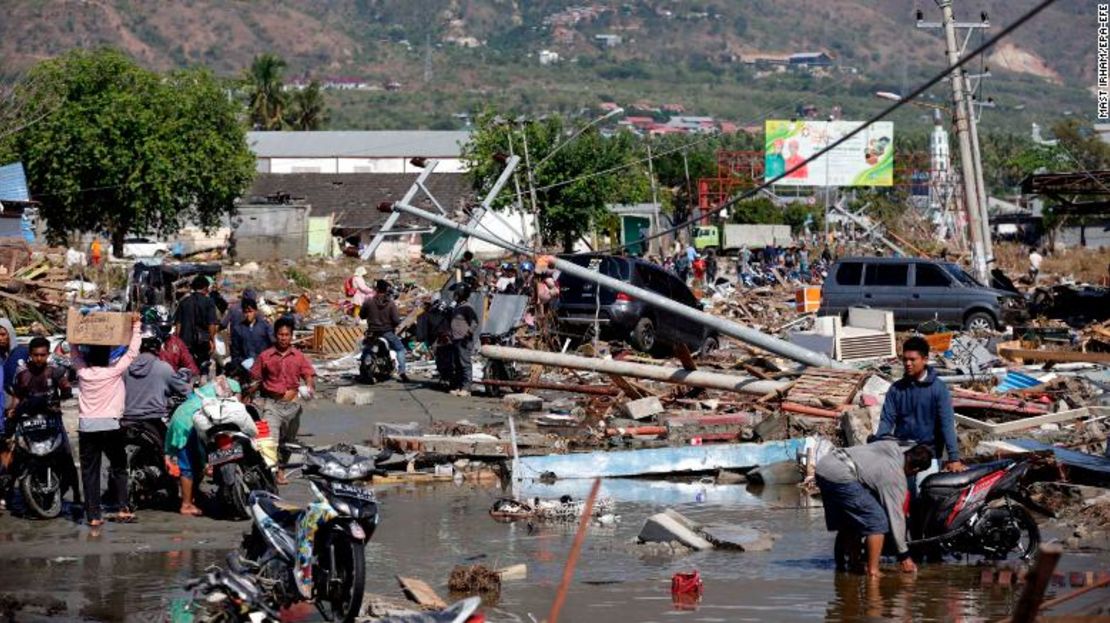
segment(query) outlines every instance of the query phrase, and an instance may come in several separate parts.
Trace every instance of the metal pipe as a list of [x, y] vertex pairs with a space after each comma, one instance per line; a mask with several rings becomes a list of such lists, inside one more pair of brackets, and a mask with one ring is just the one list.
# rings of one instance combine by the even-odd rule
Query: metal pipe
[[[553, 256], [549, 256], [548, 263], [563, 272], [584, 279], [644, 301], [651, 305], [713, 329], [720, 333], [779, 356], [810, 366], [846, 369], [851, 367], [827, 356], [688, 306], [661, 295]], [[476, 229], [461, 225], [445, 217], [400, 202], [393, 204], [393, 210], [423, 218], [441, 226], [457, 230], [478, 239], [514, 252], [529, 254], [531, 250]]]
[[782, 381], [754, 380], [750, 378], [699, 370], [691, 371], [686, 369], [587, 357], [519, 348], [487, 345], [481, 347], [480, 354], [486, 358], [596, 372], [690, 386], [759, 395], [764, 395], [787, 388], [790, 384]]
[[500, 387], [507, 387], [523, 389], [534, 389], [560, 391], [597, 395], [614, 396], [619, 395], [620, 391], [612, 387], [595, 385], [577, 385], [558, 383], [503, 380], [493, 379], [483, 379], [479, 384]]
[[[360, 254], [360, 258], [364, 260], [370, 260], [398, 220], [400, 214], [393, 212], [367, 247]], [[438, 160], [433, 159], [426, 162], [424, 167], [415, 181], [406, 192], [401, 201], [407, 204], [413, 200], [425, 181], [434, 171], [438, 164]]]

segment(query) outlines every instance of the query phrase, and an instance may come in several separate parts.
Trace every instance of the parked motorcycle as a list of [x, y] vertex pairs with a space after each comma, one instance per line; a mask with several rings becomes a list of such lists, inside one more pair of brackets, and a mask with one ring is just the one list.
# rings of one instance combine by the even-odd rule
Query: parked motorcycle
[[1012, 554], [1027, 560], [1036, 552], [1040, 542], [1040, 533], [1036, 522], [1022, 504], [1031, 504], [1020, 483], [1034, 462], [1031, 458], [1003, 460], [974, 466], [962, 472], [944, 472], [930, 475], [920, 483], [918, 496], [911, 510], [911, 534], [921, 535], [910, 543], [912, 552], [926, 554], [947, 554], [980, 555], [993, 560], [1003, 560]]
[[272, 587], [271, 602], [275, 607], [283, 608], [300, 601], [312, 601], [327, 620], [353, 621], [360, 611], [365, 585], [365, 544], [371, 538], [379, 519], [376, 499], [372, 490], [359, 484], [371, 475], [385, 472], [376, 468], [374, 460], [337, 447], [330, 450], [316, 451], [290, 443], [290, 449], [304, 453], [303, 473], [315, 498], [305, 508], [291, 505], [269, 491], [254, 491], [249, 498], [253, 529], [245, 536], [241, 549], [241, 563], [252, 570], [263, 584]]
[[264, 598], [264, 592], [255, 579], [247, 575], [213, 566], [200, 578], [192, 580], [186, 584], [186, 589], [192, 591], [192, 602], [188, 608], [196, 623], [275, 623], [280, 621], [280, 613], [268, 604]]
[[[60, 416], [36, 409], [27, 412], [15, 421], [14, 450], [10, 472], [12, 485], [21, 491], [25, 505], [31, 512], [43, 519], [55, 518], [60, 514], [63, 505], [61, 475], [73, 472], [73, 457], [64, 443], [65, 438], [63, 424]], [[78, 483], [71, 483], [75, 488]]]
[[[520, 376], [514, 363], [490, 358], [484, 358], [483, 379], [510, 381], [518, 380]], [[494, 345], [511, 347], [516, 346], [515, 333], [510, 332], [502, 335], [483, 334], [479, 336], [480, 344], [485, 345]], [[505, 387], [491, 384], [484, 384], [487, 395], [495, 398], [500, 397], [505, 393]], [[510, 389], [509, 393], [516, 391]]]
[[[204, 407], [205, 415], [212, 419], [212, 425], [203, 432], [207, 462], [217, 489], [217, 498], [232, 516], [243, 518], [249, 517], [250, 505], [249, 497], [252, 491], [260, 490], [276, 494], [278, 490], [274, 473], [263, 454], [261, 445], [268, 432], [255, 407], [228, 399], [218, 411]], [[240, 409], [244, 409], [249, 421], [245, 421]]]

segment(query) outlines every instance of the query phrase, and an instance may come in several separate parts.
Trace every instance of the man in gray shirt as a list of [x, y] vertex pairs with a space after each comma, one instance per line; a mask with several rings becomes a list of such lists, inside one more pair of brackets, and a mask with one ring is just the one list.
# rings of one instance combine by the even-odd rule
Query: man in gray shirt
[[847, 553], [852, 567], [858, 566], [861, 536], [866, 540], [866, 574], [871, 577], [879, 577], [879, 562], [886, 533], [892, 533], [902, 572], [913, 573], [917, 567], [910, 557], [906, 533], [906, 519], [903, 509], [907, 494], [907, 476], [915, 474], [931, 464], [933, 453], [927, 445], [919, 444], [904, 452], [897, 441], [878, 441], [870, 444], [834, 450], [821, 459], [816, 466], [816, 478], [824, 506], [827, 530], [837, 532], [834, 556], [838, 570], [843, 569], [843, 554]]

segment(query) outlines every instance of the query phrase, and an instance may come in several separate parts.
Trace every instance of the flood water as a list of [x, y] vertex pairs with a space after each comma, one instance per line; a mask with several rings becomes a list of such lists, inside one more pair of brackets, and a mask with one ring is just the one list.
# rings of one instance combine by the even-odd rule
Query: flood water
[[[821, 508], [809, 507], [794, 487], [769, 487], [761, 491], [730, 486], [607, 480], [601, 494], [614, 498], [621, 520], [613, 527], [591, 527], [561, 619], [565, 621], [689, 622], [826, 620], [985, 621], [1007, 616], [1019, 593], [1008, 587], [980, 587], [979, 569], [958, 564], [926, 567], [915, 577], [901, 576], [892, 568], [878, 584], [832, 570], [831, 536], [824, 531]], [[183, 596], [182, 584], [212, 563], [221, 561], [247, 524], [207, 520], [189, 521], [170, 514], [147, 512], [136, 525], [109, 526], [100, 537], [91, 538], [86, 529], [67, 522], [34, 522], [4, 517], [0, 529], [0, 592], [33, 602], [51, 598], [63, 601], [65, 609], [50, 620], [163, 620], [173, 601]], [[422, 578], [446, 597], [446, 579], [455, 565], [481, 563], [493, 568], [527, 563], [527, 580], [504, 582], [500, 602], [486, 613], [489, 621], [528, 621], [546, 618], [573, 538], [574, 526], [497, 523], [487, 514], [500, 489], [445, 484], [379, 489], [382, 522], [367, 550], [368, 592], [399, 597], [396, 574]], [[670, 506], [700, 522], [733, 522], [767, 528], [781, 536], [770, 553], [703, 552], [668, 560], [643, 558], [629, 545], [647, 516]], [[672, 603], [669, 584], [673, 573], [697, 569], [706, 586], [700, 603], [682, 608]], [[525, 492], [547, 496], [582, 495], [589, 483], [566, 481], [551, 487], [537, 485]], [[1068, 553], [1061, 562], [1061, 570], [1105, 567], [1105, 558]], [[36, 620], [26, 614], [17, 620]]]

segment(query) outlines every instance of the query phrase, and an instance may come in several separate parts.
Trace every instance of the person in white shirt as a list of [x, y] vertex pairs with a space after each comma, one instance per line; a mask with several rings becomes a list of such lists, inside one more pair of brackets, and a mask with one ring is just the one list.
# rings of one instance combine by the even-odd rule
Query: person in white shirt
[[1030, 266], [1029, 273], [1031, 282], [1035, 285], [1038, 277], [1043, 259], [1043, 255], [1035, 248], [1030, 252], [1029, 257]]

